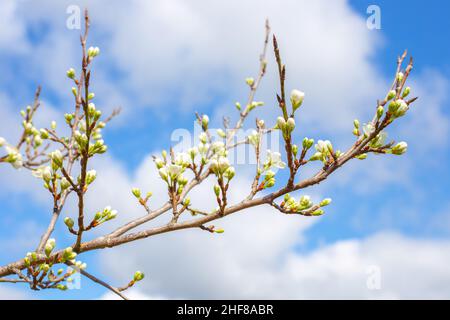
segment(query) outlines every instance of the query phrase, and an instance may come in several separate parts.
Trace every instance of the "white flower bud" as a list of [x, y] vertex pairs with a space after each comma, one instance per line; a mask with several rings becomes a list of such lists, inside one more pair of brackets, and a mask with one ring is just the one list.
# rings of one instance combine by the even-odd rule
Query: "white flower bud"
[[92, 58], [97, 56], [100, 52], [100, 49], [97, 47], [90, 47], [88, 50], [88, 56]]
[[199, 134], [199, 141], [204, 144], [208, 143], [207, 142], [207, 134], [204, 132], [203, 132]]
[[390, 100], [396, 96], [396, 91], [394, 90], [390, 90], [387, 96], [387, 100]]
[[3, 137], [0, 137], [0, 147], [3, 147], [5, 145], [6, 141]]
[[402, 142], [397, 143], [391, 150], [392, 154], [396, 155], [400, 155], [404, 154], [407, 150], [407, 143], [402, 141]]
[[295, 126], [295, 122], [294, 118], [290, 117], [286, 123], [286, 127], [288, 131], [288, 132], [292, 132], [294, 130]]
[[55, 150], [49, 154], [49, 156], [51, 160], [52, 167], [55, 171], [62, 166], [63, 162], [63, 157], [60, 151], [59, 150]]
[[219, 129], [218, 128], [217, 133], [219, 136], [219, 137], [223, 138], [227, 137], [226, 136], [225, 132], [221, 129]]
[[74, 224], [73, 218], [72, 220], [70, 217], [65, 217], [64, 220], [64, 222], [68, 228], [73, 228]]
[[44, 181], [48, 183], [52, 178], [52, 171], [50, 167], [48, 166], [46, 166], [46, 167], [42, 169], [42, 177]]
[[209, 122], [209, 118], [206, 114], [202, 116], [202, 121], [201, 119], [202, 127], [205, 129], [209, 128], [208, 127]]
[[279, 129], [284, 130], [285, 125], [286, 127], [286, 122], [284, 118], [280, 116], [277, 119], [277, 125]]
[[67, 77], [71, 79], [74, 79], [75, 77], [75, 70], [72, 68], [70, 68], [66, 73]]
[[224, 177], [229, 180], [231, 180], [235, 175], [235, 171], [234, 167], [229, 166], [231, 167], [227, 168], [225, 172], [224, 173]]
[[294, 113], [295, 111], [295, 110], [299, 108], [303, 102], [305, 94], [303, 92], [295, 89], [291, 91], [291, 95], [290, 97], [293, 109]]
[[92, 183], [96, 178], [97, 175], [96, 170], [91, 170], [86, 173], [86, 184], [88, 185]]

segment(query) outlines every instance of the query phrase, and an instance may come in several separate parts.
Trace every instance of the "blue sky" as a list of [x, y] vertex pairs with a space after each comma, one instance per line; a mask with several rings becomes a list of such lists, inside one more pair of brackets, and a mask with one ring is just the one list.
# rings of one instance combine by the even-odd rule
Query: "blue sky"
[[[247, 239], [242, 224], [255, 222], [247, 217], [227, 217], [225, 234], [219, 241], [192, 233], [144, 240], [141, 244], [83, 255], [91, 271], [120, 286], [139, 268], [150, 276], [135, 294], [139, 297], [197, 298], [238, 297], [312, 298], [321, 296], [318, 290], [328, 290], [324, 297], [391, 298], [429, 297], [450, 298], [450, 273], [441, 270], [441, 264], [450, 262], [450, 202], [448, 198], [449, 178], [449, 128], [450, 44], [448, 40], [450, 3], [437, 1], [344, 1], [307, 3], [291, 1], [254, 3], [220, 2], [203, 6], [196, 1], [185, 3], [178, 1], [132, 1], [127, 9], [118, 1], [90, 1], [92, 23], [90, 44], [99, 46], [102, 51], [94, 66], [93, 91], [97, 93], [96, 104], [107, 112], [120, 105], [124, 113], [105, 130], [104, 137], [110, 152], [96, 163], [99, 176], [98, 197], [89, 199], [89, 209], [112, 205], [132, 216], [142, 214], [127, 190], [132, 186], [159, 188], [148, 155], [170, 145], [173, 131], [180, 128], [193, 130], [193, 112], [208, 113], [217, 128], [223, 114], [236, 118], [233, 102], [244, 100], [246, 95], [244, 79], [256, 72], [258, 54], [261, 48], [264, 18], [268, 16], [279, 39], [288, 70], [287, 87], [305, 90], [306, 96], [297, 124], [299, 137], [328, 138], [342, 150], [351, 143], [352, 118], [357, 117], [363, 122], [369, 118], [377, 99], [384, 95], [395, 68], [395, 59], [406, 47], [414, 57], [415, 64], [411, 81], [412, 92], [420, 97], [409, 113], [389, 130], [389, 138], [408, 141], [408, 153], [403, 157], [386, 156], [351, 162], [326, 182], [308, 191], [314, 198], [331, 197], [334, 203], [327, 208], [327, 214], [315, 221], [286, 218], [272, 211], [257, 209], [248, 216], [258, 219], [258, 211], [264, 217], [256, 224], [254, 237]], [[0, 135], [12, 142], [19, 132], [19, 110], [31, 102], [36, 85], [43, 85], [43, 110], [38, 122], [47, 125], [52, 119], [59, 120], [71, 109], [70, 86], [64, 72], [70, 67], [79, 67], [79, 30], [66, 29], [66, 6], [75, 3], [83, 7], [80, 1], [62, 1], [56, 5], [49, 1], [5, 1], [0, 7], [0, 27], [5, 26], [0, 33]], [[0, 265], [19, 258], [34, 248], [50, 214], [51, 203], [37, 179], [4, 165], [0, 169]], [[62, 293], [54, 291], [33, 293], [20, 286], [0, 285], [0, 297], [91, 299], [102, 297], [106, 291], [83, 278], [82, 289]], [[269, 51], [269, 71], [257, 98], [267, 102], [258, 115], [271, 124], [278, 113], [273, 100], [276, 87], [273, 58]], [[384, 285], [377, 292], [365, 289], [365, 266], [380, 265]], [[208, 284], [215, 278], [198, 269], [223, 266], [223, 293], [212, 292]], [[377, 4], [381, 10], [381, 30], [368, 30], [365, 23], [369, 4]], [[69, 245], [73, 239], [61, 224], [55, 233], [59, 246]], [[174, 283], [168, 281], [174, 262], [186, 266]], [[415, 277], [417, 283], [406, 285], [402, 277]], [[239, 290], [238, 281], [245, 281], [247, 290]], [[202, 254], [215, 256], [206, 263]], [[266, 253], [257, 244], [267, 243]], [[429, 265], [422, 261], [424, 256], [429, 257]], [[247, 244], [236, 250], [239, 241]], [[277, 288], [278, 296], [270, 291], [272, 287]], [[205, 241], [204, 248], [198, 246], [198, 241]]]

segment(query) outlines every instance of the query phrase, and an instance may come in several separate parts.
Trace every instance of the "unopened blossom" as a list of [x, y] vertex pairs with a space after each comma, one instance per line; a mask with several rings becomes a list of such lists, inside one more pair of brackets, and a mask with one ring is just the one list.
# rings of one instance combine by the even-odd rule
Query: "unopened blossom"
[[405, 142], [399, 142], [390, 150], [393, 152], [391, 153], [396, 155], [400, 155], [404, 154], [407, 150], [407, 143]]
[[305, 94], [305, 93], [299, 90], [295, 89], [291, 91], [291, 93], [290, 97], [293, 108], [294, 111], [300, 107], [303, 102]]
[[255, 146], [259, 145], [260, 137], [260, 136], [256, 130], [252, 130], [251, 134], [248, 137], [249, 142], [254, 146]]

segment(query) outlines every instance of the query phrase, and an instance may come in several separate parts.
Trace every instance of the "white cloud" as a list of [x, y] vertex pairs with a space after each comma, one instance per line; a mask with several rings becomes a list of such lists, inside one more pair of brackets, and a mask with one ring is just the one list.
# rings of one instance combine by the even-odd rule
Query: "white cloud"
[[[278, 1], [225, 1], [208, 6], [199, 1], [187, 2], [173, 1], [133, 1], [126, 4], [127, 15], [123, 15], [123, 4], [103, 2], [90, 3], [93, 22], [92, 34], [99, 33], [98, 41], [103, 44], [101, 58], [120, 72], [112, 80], [99, 58], [96, 91], [102, 105], [122, 104], [127, 113], [137, 115], [136, 107], [172, 104], [177, 111], [189, 112], [219, 95], [221, 108], [215, 109], [217, 114], [227, 113], [233, 101], [245, 99], [245, 89], [242, 78], [255, 73], [263, 34], [263, 21], [268, 16], [278, 37], [288, 72], [288, 89], [298, 87], [307, 93], [298, 127], [315, 129], [312, 133], [350, 133], [352, 120], [372, 110], [377, 97], [383, 95], [386, 81], [369, 61], [376, 51], [380, 38], [366, 29], [364, 19], [350, 8], [346, 1], [284, 1], [281, 11]], [[291, 298], [320, 297], [394, 298], [399, 297], [448, 297], [449, 274], [443, 267], [450, 258], [448, 244], [444, 241], [421, 241], [390, 234], [383, 234], [359, 240], [340, 241], [307, 253], [295, 252], [305, 240], [303, 234], [315, 220], [284, 216], [268, 208], [256, 208], [216, 222], [227, 231], [222, 235], [214, 235], [198, 230], [185, 231], [170, 235], [164, 235], [103, 253], [101, 257], [110, 273], [124, 283], [136, 269], [143, 269], [148, 275], [135, 296], [212, 298], [235, 297], [287, 297]], [[29, 1], [18, 6], [23, 16], [35, 22], [45, 16], [53, 25], [43, 41], [28, 48], [33, 68], [29, 70], [29, 77], [40, 79], [45, 75], [45, 84], [61, 95], [70, 95], [65, 70], [75, 63], [79, 47], [75, 36], [64, 28], [64, 7], [72, 1], [58, 3], [47, 1], [36, 4]], [[88, 198], [89, 215], [109, 204], [120, 211], [117, 224], [143, 214], [129, 190], [133, 185], [154, 192], [152, 205], [165, 199], [166, 193], [148, 157], [133, 176], [129, 176], [120, 163], [108, 157], [102, 157], [94, 163], [99, 175]], [[448, 120], [444, 115], [442, 106], [446, 95], [447, 80], [438, 74], [431, 72], [418, 76], [412, 90], [417, 89], [425, 104], [422, 110], [412, 110], [408, 128], [401, 132], [421, 149], [423, 144], [413, 142], [425, 135], [438, 145], [447, 142]], [[337, 185], [347, 186], [364, 170], [363, 178], [358, 187], [361, 192], [372, 192], [375, 184], [407, 181], [412, 165], [393, 166], [378, 161], [367, 171], [367, 162], [361, 162], [346, 174], [338, 176]], [[25, 20], [16, 15], [14, 2], [5, 2], [4, 19], [15, 25], [0, 32], [0, 47], [9, 41], [24, 43]], [[269, 52], [269, 72], [257, 97], [266, 100], [265, 115], [274, 112], [274, 93], [277, 86], [273, 57]], [[366, 267], [372, 264], [379, 265], [382, 271], [382, 291], [369, 291], [366, 287]], [[12, 180], [10, 175], [0, 183], [2, 190], [20, 192], [38, 184], [37, 180], [16, 179], [11, 190], [4, 182]], [[205, 209], [214, 206], [212, 197], [205, 201], [205, 194], [212, 193], [210, 184], [192, 196], [194, 203], [201, 201]], [[1, 129], [14, 130], [9, 119], [16, 118], [9, 108], [1, 108]], [[232, 191], [235, 197], [246, 193], [247, 180], [236, 180]], [[49, 121], [55, 114], [51, 112], [42, 117]], [[97, 232], [112, 228], [104, 225]], [[57, 7], [61, 15], [52, 14]]]
[[[450, 258], [450, 242], [446, 241], [413, 239], [396, 234], [379, 234], [359, 240], [343, 240], [317, 249], [308, 253], [297, 253], [288, 248], [295, 243], [286, 238], [286, 244], [272, 251], [270, 246], [265, 252], [263, 244], [258, 245], [259, 241], [271, 236], [271, 232], [255, 234], [249, 239], [242, 239], [242, 229], [222, 240], [207, 241], [193, 235], [150, 240], [135, 247], [122, 248], [104, 254], [104, 262], [110, 272], [120, 278], [125, 274], [132, 272], [136, 267], [145, 268], [149, 276], [138, 285], [140, 290], [150, 296], [160, 294], [172, 298], [180, 296], [184, 298], [247, 298], [301, 299], [310, 298], [340, 299], [344, 298], [363, 299], [447, 299], [450, 295], [450, 272], [446, 266]], [[131, 258], [134, 263], [121, 264], [113, 263], [125, 254]], [[280, 229], [276, 224], [279, 233], [285, 232], [287, 238], [292, 231]]]

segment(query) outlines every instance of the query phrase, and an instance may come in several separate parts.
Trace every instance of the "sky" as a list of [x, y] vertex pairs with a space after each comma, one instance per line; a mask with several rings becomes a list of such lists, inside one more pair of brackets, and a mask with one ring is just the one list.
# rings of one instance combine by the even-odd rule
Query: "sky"
[[[87, 211], [91, 213], [110, 205], [120, 213], [116, 220], [87, 236], [90, 240], [144, 213], [129, 191], [135, 186], [154, 193], [151, 206], [155, 208], [166, 200], [166, 193], [151, 160], [151, 155], [178, 143], [181, 134], [194, 131], [195, 111], [208, 114], [213, 128], [219, 128], [223, 115], [236, 120], [235, 101], [244, 102], [248, 94], [244, 79], [256, 75], [264, 33], [264, 22], [267, 17], [279, 42], [287, 70], [286, 90], [297, 88], [306, 93], [305, 100], [296, 117], [296, 138], [330, 139], [338, 149], [346, 150], [352, 143], [353, 118], [358, 118], [362, 124], [371, 118], [377, 100], [385, 96], [395, 71], [397, 56], [407, 48], [415, 62], [409, 85], [419, 99], [405, 116], [388, 129], [389, 139], [408, 142], [408, 152], [400, 157], [371, 155], [364, 161], [351, 161], [319, 185], [295, 195], [309, 194], [315, 201], [329, 196], [333, 201], [322, 217], [286, 216], [269, 207], [252, 208], [217, 222], [226, 232], [216, 236], [200, 230], [186, 230], [158, 236], [116, 248], [83, 254], [80, 258], [88, 264], [87, 270], [118, 287], [128, 282], [136, 270], [142, 270], [147, 277], [128, 293], [135, 299], [212, 298], [339, 299], [343, 298], [378, 299], [450, 298], [450, 221], [449, 178], [450, 82], [449, 3], [442, 1], [255, 1], [218, 1], [212, 2], [171, 0], [131, 1], [20, 1], [4, 0], [0, 5], [0, 136], [11, 142], [18, 139], [20, 132], [20, 109], [31, 103], [36, 86], [42, 85], [42, 106], [35, 123], [43, 128], [55, 119], [63, 131], [63, 114], [72, 110], [71, 84], [65, 75], [67, 68], [80, 68], [79, 29], [67, 28], [67, 21], [73, 8], [89, 7], [91, 19], [89, 45], [100, 47], [101, 53], [94, 62], [92, 83], [96, 104], [106, 115], [119, 105], [123, 111], [103, 132], [109, 151], [92, 162], [99, 175], [87, 197]], [[51, 201], [41, 182], [26, 171], [3, 164], [0, 169], [0, 265], [17, 260], [35, 248], [51, 214]], [[52, 290], [33, 292], [23, 285], [0, 284], [0, 299], [112, 299], [114, 295], [83, 277], [78, 288], [63, 292]], [[279, 113], [275, 98], [277, 88], [276, 65], [269, 46], [268, 71], [255, 98], [266, 103], [249, 119], [247, 128], [252, 128], [255, 115], [273, 124]], [[230, 201], [237, 202], [249, 189], [253, 168], [251, 164], [238, 164], [236, 177], [230, 191]], [[192, 202], [213, 208], [212, 183], [207, 183], [191, 195]], [[59, 249], [71, 244], [74, 240], [60, 220], [54, 235]], [[379, 6], [380, 28], [370, 29], [366, 23], [371, 14], [370, 5]], [[75, 202], [70, 200], [61, 217], [74, 216]], [[320, 168], [313, 164], [299, 175], [306, 178]]]

